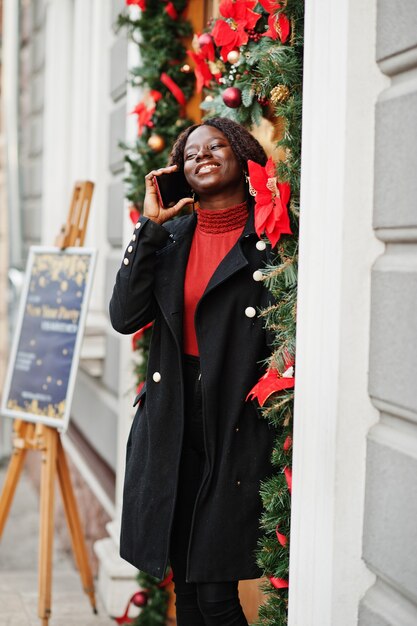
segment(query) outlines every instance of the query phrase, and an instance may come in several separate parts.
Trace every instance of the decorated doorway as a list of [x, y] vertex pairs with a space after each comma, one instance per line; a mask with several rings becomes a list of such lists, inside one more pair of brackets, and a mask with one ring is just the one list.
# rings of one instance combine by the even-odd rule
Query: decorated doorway
[[[290, 516], [291, 504], [292, 415], [293, 405], [300, 174], [303, 17], [303, 0], [224, 0], [156, 2], [148, 0], [126, 0], [127, 9], [119, 16], [119, 25], [140, 49], [141, 62], [130, 69], [132, 88], [140, 87], [141, 93], [133, 112], [137, 120], [137, 135], [134, 141], [124, 144], [127, 167], [127, 194], [132, 222], [136, 222], [141, 212], [145, 173], [166, 164], [172, 143], [181, 130], [204, 117], [227, 117], [245, 126], [257, 137], [269, 156], [267, 166], [258, 168], [253, 177], [257, 232], [274, 250], [273, 261], [262, 269], [260, 277], [272, 293], [274, 304], [260, 312], [271, 340], [272, 352], [265, 375], [251, 391], [251, 397], [258, 402], [263, 418], [276, 428], [278, 434], [273, 453], [274, 476], [259, 487], [265, 510], [260, 521], [263, 534], [256, 558], [265, 575], [262, 580], [241, 582], [241, 599], [249, 622], [272, 626], [284, 626], [287, 622]], [[142, 590], [136, 599], [142, 610], [137, 622], [138, 626], [157, 624], [156, 617], [168, 609], [168, 620], [175, 617], [168, 573], [162, 584], [141, 573], [138, 580]], [[132, 338], [133, 351], [141, 354], [136, 367], [138, 391], [144, 383], [151, 328], [143, 328]]]

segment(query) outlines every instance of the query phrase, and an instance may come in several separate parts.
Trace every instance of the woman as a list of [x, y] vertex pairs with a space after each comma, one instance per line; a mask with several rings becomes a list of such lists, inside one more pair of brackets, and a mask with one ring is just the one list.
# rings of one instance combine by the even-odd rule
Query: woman
[[[137, 224], [117, 277], [110, 305], [111, 324], [121, 333], [132, 333], [155, 319], [149, 358], [147, 382], [135, 401], [139, 406], [128, 438], [120, 555], [138, 568], [162, 579], [169, 561], [174, 575], [178, 626], [247, 626], [238, 598], [237, 581], [260, 576], [255, 560], [261, 509], [259, 483], [273, 472], [270, 463], [274, 432], [259, 415], [256, 406], [245, 398], [263, 373], [262, 367], [270, 352], [258, 310], [268, 305], [270, 296], [261, 279], [270, 248], [256, 236], [246, 174], [249, 159], [264, 165], [267, 157], [261, 146], [243, 127], [227, 119], [215, 118], [189, 128], [180, 135], [171, 153], [170, 166], [147, 174], [143, 215]], [[198, 201], [193, 214], [170, 220], [194, 199], [185, 197], [170, 209], [161, 209], [152, 177], [178, 170], [183, 172]]]

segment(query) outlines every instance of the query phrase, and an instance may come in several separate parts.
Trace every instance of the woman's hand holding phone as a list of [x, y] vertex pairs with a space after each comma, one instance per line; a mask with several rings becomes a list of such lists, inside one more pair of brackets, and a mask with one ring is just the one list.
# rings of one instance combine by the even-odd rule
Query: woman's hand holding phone
[[170, 166], [149, 172], [145, 177], [145, 186], [146, 190], [143, 207], [144, 216], [159, 224], [162, 224], [176, 215], [182, 210], [184, 206], [193, 202], [193, 198], [189, 197], [184, 197], [171, 207], [165, 208], [161, 205], [157, 187], [154, 180], [163, 174], [171, 174], [177, 171], [177, 165]]

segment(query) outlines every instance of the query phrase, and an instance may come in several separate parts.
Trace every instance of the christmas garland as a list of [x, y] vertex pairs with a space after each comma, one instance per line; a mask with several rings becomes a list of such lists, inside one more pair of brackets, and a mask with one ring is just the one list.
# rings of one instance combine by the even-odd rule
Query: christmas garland
[[248, 397], [256, 397], [263, 408], [263, 416], [277, 428], [278, 435], [275, 443], [272, 461], [277, 473], [261, 485], [261, 493], [264, 509], [261, 522], [263, 533], [256, 559], [268, 579], [263, 588], [267, 598], [259, 612], [258, 626], [283, 626], [287, 625], [289, 573], [289, 542], [291, 509], [292, 437], [297, 279], [301, 135], [303, 24], [304, 0], [221, 0], [219, 19], [213, 21], [207, 32], [195, 38], [190, 55], [194, 62], [198, 88], [205, 96], [202, 106], [209, 116], [225, 116], [249, 127], [260, 122], [263, 116], [280, 123], [282, 134], [277, 145], [284, 157], [275, 165], [270, 158], [265, 168], [249, 162], [249, 173], [255, 199], [255, 226], [258, 234], [264, 233], [276, 250], [275, 262], [263, 270], [265, 282], [275, 298], [275, 303], [262, 313], [266, 328], [274, 335], [273, 350], [266, 373], [250, 393]]
[[171, 146], [179, 133], [194, 122], [185, 115], [185, 104], [194, 92], [194, 78], [187, 62], [187, 55], [183, 40], [192, 35], [192, 26], [181, 16], [187, 4], [186, 0], [175, 0], [171, 2], [163, 2], [156, 0], [126, 0], [126, 5], [135, 5], [142, 9], [138, 17], [132, 17], [131, 12], [124, 12], [118, 16], [118, 27], [127, 29], [128, 35], [139, 47], [141, 60], [140, 65], [130, 69], [130, 81], [133, 87], [142, 87], [144, 93], [141, 101], [137, 103], [131, 113], [137, 117], [138, 130], [137, 139], [133, 145], [122, 143], [128, 168], [126, 197], [140, 212], [142, 199], [145, 192], [144, 175], [150, 171], [166, 165]]
[[[119, 15], [119, 25], [127, 28], [131, 37], [141, 47], [142, 65], [132, 70], [132, 84], [146, 86], [146, 94], [133, 111], [138, 120], [138, 136], [134, 146], [123, 144], [129, 169], [127, 180], [127, 198], [132, 202], [131, 217], [136, 222], [144, 193], [144, 175], [152, 169], [166, 164], [170, 147], [180, 132], [192, 122], [184, 116], [184, 106], [194, 89], [193, 66], [197, 91], [202, 92], [204, 98], [201, 106], [207, 117], [218, 116], [230, 118], [250, 128], [266, 117], [280, 123], [282, 133], [277, 145], [284, 156], [275, 166], [270, 159], [265, 169], [252, 163], [250, 175], [255, 202], [255, 224], [258, 234], [264, 234], [275, 247], [276, 257], [273, 264], [263, 269], [264, 279], [275, 299], [275, 304], [262, 312], [266, 328], [274, 336], [273, 351], [265, 375], [248, 395], [259, 399], [265, 418], [276, 427], [278, 434], [272, 459], [276, 474], [260, 487], [264, 508], [261, 523], [264, 532], [256, 559], [268, 578], [264, 588], [268, 600], [260, 608], [258, 626], [283, 626], [287, 625], [290, 520], [291, 508], [291, 468], [298, 241], [301, 134], [303, 16], [304, 0], [221, 0], [219, 19], [212, 19], [205, 32], [195, 34], [187, 58], [182, 40], [191, 33], [190, 25], [181, 17], [186, 1], [162, 2], [147, 0], [126, 0], [126, 5], [137, 5], [142, 9], [140, 17], [133, 19], [127, 14]], [[141, 329], [132, 339], [133, 350], [140, 349], [144, 357], [136, 367], [139, 388], [145, 379], [150, 329]], [[164, 623], [165, 608], [161, 605], [159, 614], [149, 611], [149, 603], [144, 603], [136, 625], [149, 626]], [[140, 572], [139, 583], [150, 598], [152, 585], [162, 591], [158, 583]]]
[[[133, 223], [137, 222], [142, 206], [142, 200], [145, 194], [144, 177], [148, 172], [166, 165], [172, 144], [181, 131], [194, 122], [186, 116], [185, 109], [186, 102], [194, 92], [194, 76], [187, 62], [187, 52], [183, 41], [192, 34], [192, 26], [182, 16], [187, 4], [186, 0], [174, 0], [168, 3], [157, 0], [126, 0], [127, 7], [136, 5], [142, 11], [125, 11], [118, 16], [117, 26], [126, 30], [130, 39], [139, 46], [141, 60], [140, 65], [129, 70], [131, 86], [143, 88], [143, 96], [130, 113], [137, 118], [137, 138], [133, 144], [121, 143], [128, 169], [126, 179], [126, 197], [131, 202], [130, 216]], [[115, 620], [120, 624], [132, 623], [136, 626], [158, 626], [165, 624], [169, 593], [166, 588], [170, 581], [169, 573], [162, 582], [140, 571], [137, 578], [140, 589], [130, 600], [123, 616]], [[152, 324], [132, 336], [132, 349], [140, 355], [136, 362], [135, 371], [138, 392], [144, 383]], [[128, 612], [132, 604], [140, 608], [139, 616], [134, 620], [129, 619]]]

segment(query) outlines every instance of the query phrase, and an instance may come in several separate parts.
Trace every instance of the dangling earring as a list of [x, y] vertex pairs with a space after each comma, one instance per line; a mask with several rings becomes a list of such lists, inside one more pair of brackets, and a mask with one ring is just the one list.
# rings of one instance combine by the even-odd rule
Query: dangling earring
[[247, 175], [245, 171], [245, 178], [247, 185], [248, 183], [249, 191], [250, 195], [255, 196], [257, 195], [257, 191], [256, 190], [251, 184], [250, 177], [249, 179], [248, 173]]
[[196, 213], [196, 204], [195, 193], [193, 189], [190, 189], [190, 195], [192, 198], [192, 212], [195, 213]]

